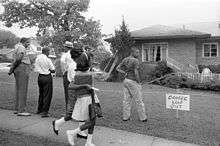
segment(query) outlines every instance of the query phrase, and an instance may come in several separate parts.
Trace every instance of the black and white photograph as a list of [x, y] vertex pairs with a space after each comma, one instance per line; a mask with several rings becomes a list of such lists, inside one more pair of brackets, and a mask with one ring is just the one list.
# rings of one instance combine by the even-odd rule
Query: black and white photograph
[[0, 146], [132, 146], [220, 146], [220, 0], [0, 0]]

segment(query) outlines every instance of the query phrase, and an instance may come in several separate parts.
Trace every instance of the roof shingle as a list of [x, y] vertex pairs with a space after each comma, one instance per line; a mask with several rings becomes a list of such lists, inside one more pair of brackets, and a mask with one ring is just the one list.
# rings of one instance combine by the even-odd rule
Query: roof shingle
[[144, 28], [139, 30], [133, 31], [131, 31], [131, 37], [135, 38], [136, 39], [158, 39], [181, 38], [200, 37], [208, 37], [212, 36], [210, 34], [201, 32], [184, 29], [161, 25], [155, 25], [153, 26]]

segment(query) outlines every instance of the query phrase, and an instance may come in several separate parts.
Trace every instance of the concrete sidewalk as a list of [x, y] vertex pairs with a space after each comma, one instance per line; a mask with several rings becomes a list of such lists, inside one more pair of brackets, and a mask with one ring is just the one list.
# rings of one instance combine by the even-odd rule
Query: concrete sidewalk
[[[40, 136], [53, 140], [67, 143], [66, 130], [69, 129], [74, 129], [79, 125], [75, 122], [68, 122], [63, 125], [62, 129], [60, 129], [59, 134], [58, 136], [53, 133], [52, 126], [52, 120], [54, 120], [54, 118], [42, 118], [38, 115], [33, 115], [29, 117], [19, 117], [13, 114], [13, 111], [0, 109], [0, 128], [7, 129], [27, 134], [27, 135]], [[117, 130], [105, 127], [96, 126], [93, 141], [96, 146], [197, 146], [193, 144], [183, 143], [184, 142], [171, 141], [164, 139], [135, 133], [119, 130]], [[83, 146], [84, 142], [81, 141], [83, 140], [76, 140], [82, 142], [77, 142], [77, 146]]]

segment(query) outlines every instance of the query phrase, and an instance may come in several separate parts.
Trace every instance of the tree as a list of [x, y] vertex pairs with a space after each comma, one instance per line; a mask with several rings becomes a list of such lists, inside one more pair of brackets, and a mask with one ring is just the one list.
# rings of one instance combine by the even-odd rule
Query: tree
[[[84, 45], [89, 45], [93, 47], [97, 47], [99, 40], [101, 37], [100, 25], [99, 21], [96, 21], [91, 18], [87, 20], [82, 13], [86, 12], [88, 8], [90, 0], [26, 0], [26, 2], [20, 2], [17, 0], [2, 0], [2, 3], [6, 11], [0, 16], [0, 20], [4, 22], [6, 27], [10, 27], [14, 24], [19, 24], [20, 28], [37, 26], [38, 30], [37, 35], [40, 40], [42, 45], [47, 45], [51, 43], [58, 48], [59, 48], [58, 52], [62, 51], [62, 44], [66, 41], [78, 42]], [[47, 33], [49, 28], [53, 28], [54, 32], [52, 35]]]
[[111, 44], [112, 50], [114, 53], [118, 52], [117, 55], [118, 53], [119, 61], [120, 61], [124, 58], [128, 56], [130, 54], [131, 48], [134, 43], [127, 25], [126, 24], [124, 19], [123, 17], [122, 23], [119, 30], [117, 29], [115, 30], [115, 34], [111, 41], [110, 40]]
[[92, 52], [94, 56], [94, 61], [100, 64], [101, 62], [102, 64], [102, 60], [103, 61], [107, 58], [111, 57], [112, 55], [111, 51], [106, 49], [106, 47], [104, 43], [105, 42], [100, 41], [100, 43], [98, 47], [97, 48], [97, 49], [92, 50]]
[[9, 31], [1, 30], [0, 31], [0, 48], [4, 47], [2, 46], [7, 46], [9, 48], [13, 48], [15, 44], [19, 41], [19, 39], [16, 35]]
[[134, 43], [127, 25], [126, 24], [124, 18], [123, 19], [119, 29], [115, 29], [115, 33], [113, 37], [109, 39], [106, 40], [111, 43], [111, 47], [112, 51], [115, 55], [115, 59], [112, 63], [108, 64], [112, 66], [110, 68], [108, 67], [106, 68], [109, 68], [109, 74], [107, 75], [111, 78], [109, 78], [110, 81], [121, 80], [121, 78], [116, 70], [116, 66], [126, 57], [129, 56], [131, 49], [131, 48]]

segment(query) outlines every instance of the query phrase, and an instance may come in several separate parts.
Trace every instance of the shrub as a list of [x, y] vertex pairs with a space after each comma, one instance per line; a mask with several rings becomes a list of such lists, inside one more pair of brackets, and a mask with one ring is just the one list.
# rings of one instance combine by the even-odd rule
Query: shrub
[[151, 72], [152, 74], [155, 70], [156, 65], [154, 64], [145, 63], [141, 63], [140, 66], [139, 71], [140, 77], [142, 81], [150, 81], [154, 79], [156, 78], [154, 77], [152, 78]]
[[194, 89], [205, 90], [220, 91], [220, 81], [216, 80], [212, 80], [207, 82], [200, 82], [200, 80], [195, 80], [188, 78], [185, 76], [169, 75], [166, 78], [159, 80], [153, 83], [157, 84], [172, 88], [178, 88], [176, 87], [185, 88], [189, 88]]
[[182, 85], [181, 86], [181, 87], [186, 88], [193, 88], [194, 84], [195, 86], [195, 81], [191, 79], [186, 79], [186, 81], [184, 81]]
[[171, 75], [169, 76], [164, 79], [160, 81], [160, 84], [166, 86], [166, 87], [177, 88], [182, 87], [182, 85], [185, 80], [185, 78], [177, 76], [178, 75]]
[[175, 71], [172, 70], [172, 69], [167, 66], [166, 61], [161, 61], [159, 62], [158, 62], [154, 70], [149, 73], [148, 80], [152, 80], [158, 78], [159, 78], [167, 74], [169, 74]]
[[13, 62], [13, 59], [10, 59], [5, 56], [7, 55], [1, 55], [0, 53], [0, 63], [3, 62], [9, 62], [9, 63]]
[[218, 81], [219, 82], [212, 83], [209, 88], [211, 90], [216, 91], [220, 91], [220, 82]]
[[206, 90], [219, 91], [220, 91], [220, 81], [213, 80], [209, 82], [202, 82], [201, 84], [201, 82], [197, 80], [187, 79], [184, 83], [183, 81], [182, 87], [194, 89]]
[[212, 73], [220, 73], [220, 64], [218, 65], [198, 65], [199, 70], [200, 74], [204, 68], [209, 68], [210, 69]]

